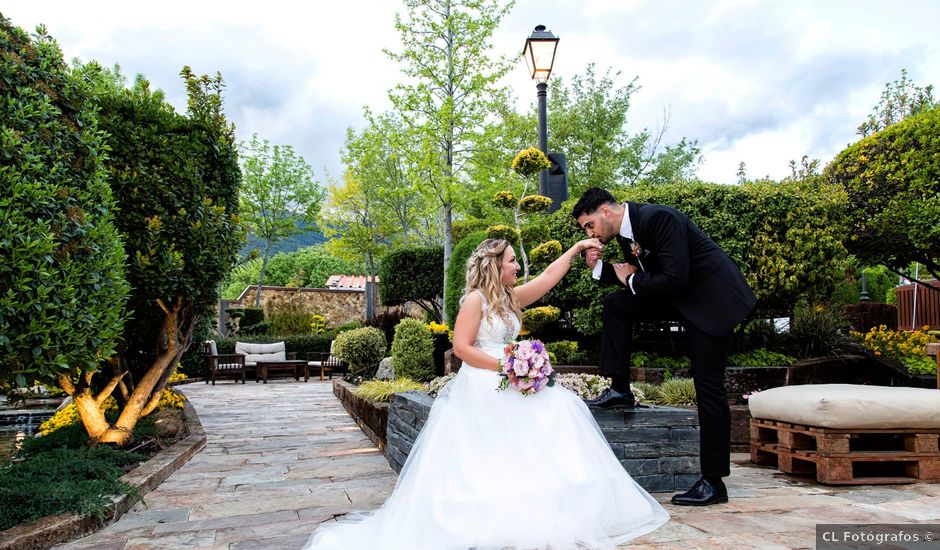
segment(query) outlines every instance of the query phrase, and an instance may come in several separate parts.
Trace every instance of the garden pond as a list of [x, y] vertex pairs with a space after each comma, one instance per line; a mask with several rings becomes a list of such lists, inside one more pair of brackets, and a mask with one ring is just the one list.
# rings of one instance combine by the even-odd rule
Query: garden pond
[[22, 440], [35, 434], [41, 424], [55, 413], [56, 408], [61, 400], [31, 400], [24, 404], [11, 405], [5, 401], [0, 401], [0, 466], [7, 463]]

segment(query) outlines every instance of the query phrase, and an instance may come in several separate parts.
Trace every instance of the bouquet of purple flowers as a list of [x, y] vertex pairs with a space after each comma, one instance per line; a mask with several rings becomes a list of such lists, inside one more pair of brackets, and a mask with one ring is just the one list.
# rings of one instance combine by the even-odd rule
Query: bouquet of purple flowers
[[499, 373], [502, 379], [497, 389], [504, 390], [510, 387], [524, 395], [530, 395], [536, 393], [544, 387], [554, 385], [554, 379], [556, 374], [550, 364], [548, 353], [543, 343], [539, 340], [523, 341], [511, 343], [504, 348], [504, 355]]

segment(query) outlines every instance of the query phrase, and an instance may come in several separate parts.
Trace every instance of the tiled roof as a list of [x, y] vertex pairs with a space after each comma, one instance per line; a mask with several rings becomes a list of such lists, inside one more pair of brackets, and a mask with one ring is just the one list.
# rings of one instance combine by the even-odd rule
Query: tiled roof
[[[331, 275], [326, 282], [326, 288], [345, 289], [354, 289], [361, 290], [365, 289], [367, 277], [359, 275]], [[375, 280], [376, 284], [381, 281], [376, 275]]]

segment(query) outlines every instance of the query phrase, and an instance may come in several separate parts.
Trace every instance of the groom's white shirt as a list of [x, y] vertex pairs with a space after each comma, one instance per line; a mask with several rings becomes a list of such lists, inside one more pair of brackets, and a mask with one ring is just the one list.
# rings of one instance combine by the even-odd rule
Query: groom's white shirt
[[[620, 236], [633, 241], [633, 236], [632, 225], [630, 220], [628, 204], [624, 202], [624, 214], [619, 232]], [[603, 261], [599, 259], [592, 271], [592, 276], [595, 280], [599, 280], [601, 277]], [[636, 294], [633, 288], [632, 283], [635, 274], [631, 274], [631, 276], [627, 279], [628, 285], [632, 293]]]

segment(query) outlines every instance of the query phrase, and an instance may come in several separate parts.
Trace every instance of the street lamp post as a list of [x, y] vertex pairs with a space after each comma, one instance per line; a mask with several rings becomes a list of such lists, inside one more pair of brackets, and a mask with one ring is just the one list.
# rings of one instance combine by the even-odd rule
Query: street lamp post
[[[539, 148], [548, 156], [547, 135], [547, 82], [551, 74], [556, 50], [559, 38], [555, 36], [542, 25], [538, 25], [526, 41], [523, 53], [530, 75], [537, 83], [539, 139]], [[548, 184], [548, 171], [541, 171], [539, 182], [539, 194], [545, 196], [549, 195]]]

